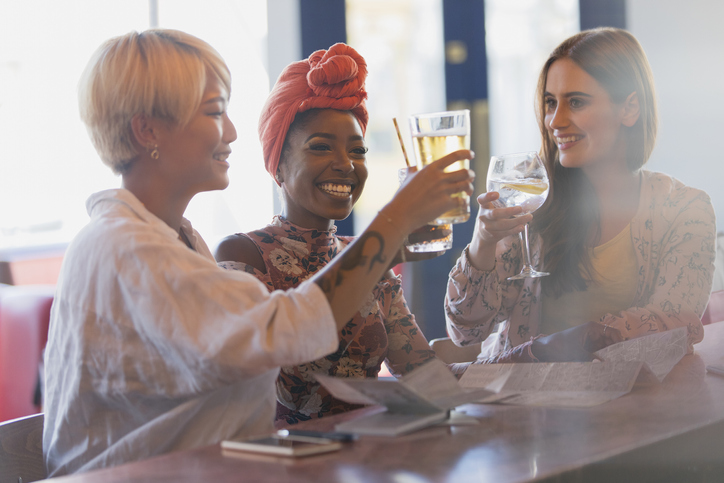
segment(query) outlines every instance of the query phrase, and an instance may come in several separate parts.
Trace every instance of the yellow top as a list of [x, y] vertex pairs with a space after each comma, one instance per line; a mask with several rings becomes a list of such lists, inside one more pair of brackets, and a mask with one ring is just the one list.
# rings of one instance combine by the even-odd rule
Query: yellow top
[[630, 307], [635, 296], [638, 277], [637, 272], [638, 268], [629, 224], [625, 229], [610, 241], [592, 249], [591, 259], [594, 270], [594, 282], [590, 283], [585, 291], [577, 291], [566, 293], [557, 299], [543, 294], [540, 333], [551, 334], [590, 321], [596, 321], [606, 314], [617, 313]]

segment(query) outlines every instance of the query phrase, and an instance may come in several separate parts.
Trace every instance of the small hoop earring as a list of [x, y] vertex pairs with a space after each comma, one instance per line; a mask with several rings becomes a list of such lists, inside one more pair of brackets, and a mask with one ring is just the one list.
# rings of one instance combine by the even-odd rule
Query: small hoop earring
[[154, 143], [153, 148], [150, 153], [151, 158], [155, 160], [158, 160], [160, 156], [158, 149], [158, 145], [155, 144]]

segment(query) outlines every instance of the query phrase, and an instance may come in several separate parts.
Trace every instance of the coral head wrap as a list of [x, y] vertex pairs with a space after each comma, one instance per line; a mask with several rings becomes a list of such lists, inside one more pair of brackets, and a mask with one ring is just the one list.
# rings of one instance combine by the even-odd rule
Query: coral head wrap
[[364, 58], [351, 47], [343, 43], [338, 43], [326, 50], [317, 50], [308, 59], [292, 63], [284, 69], [272, 90], [262, 110], [259, 123], [259, 136], [261, 141], [266, 170], [274, 177], [278, 166], [283, 145], [289, 128], [297, 114], [312, 109], [333, 109], [352, 112], [359, 122], [364, 135], [368, 118], [365, 102], [367, 94], [364, 87], [367, 74], [367, 66]]

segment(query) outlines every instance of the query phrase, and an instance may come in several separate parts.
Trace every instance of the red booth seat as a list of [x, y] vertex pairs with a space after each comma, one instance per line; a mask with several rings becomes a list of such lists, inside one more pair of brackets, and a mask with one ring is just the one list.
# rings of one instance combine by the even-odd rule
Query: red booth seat
[[39, 412], [40, 408], [34, 405], [33, 398], [38, 378], [38, 371], [42, 353], [47, 340], [50, 312], [55, 287], [51, 285], [35, 285], [9, 286], [5, 285], [0, 290], [0, 421], [13, 419]]

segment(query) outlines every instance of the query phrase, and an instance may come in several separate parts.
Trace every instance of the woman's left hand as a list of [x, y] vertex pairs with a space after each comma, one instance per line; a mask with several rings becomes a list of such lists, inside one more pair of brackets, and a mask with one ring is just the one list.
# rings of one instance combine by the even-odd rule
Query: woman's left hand
[[540, 362], [565, 362], [588, 361], [596, 359], [593, 353], [607, 346], [625, 340], [618, 329], [591, 321], [575, 327], [539, 338], [533, 341], [531, 348], [533, 354]]

